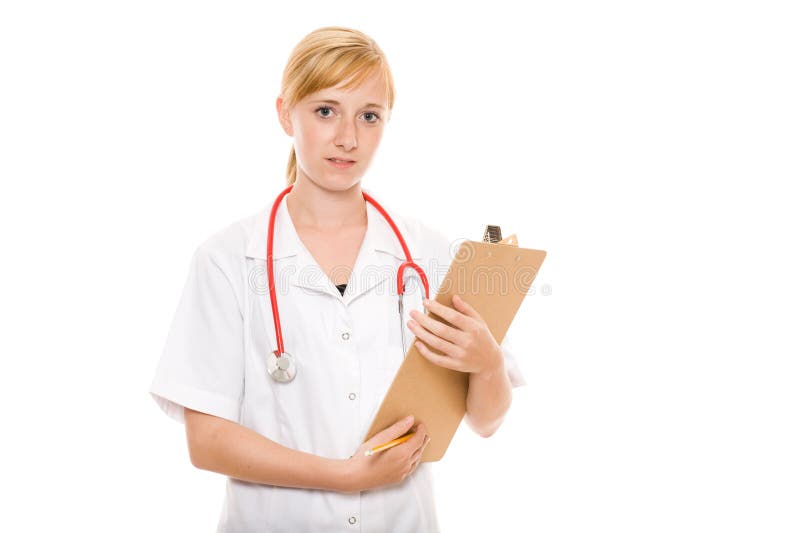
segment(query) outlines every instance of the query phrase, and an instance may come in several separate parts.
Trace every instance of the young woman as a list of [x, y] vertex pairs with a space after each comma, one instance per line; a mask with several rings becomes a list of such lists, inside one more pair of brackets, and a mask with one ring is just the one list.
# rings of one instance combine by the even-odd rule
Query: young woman
[[[218, 532], [293, 532], [353, 531], [438, 532], [430, 463], [419, 463], [428, 438], [424, 424], [402, 419], [365, 443], [361, 442], [411, 342], [417, 339], [421, 353], [436, 364], [470, 373], [466, 421], [475, 432], [487, 437], [498, 428], [511, 402], [511, 388], [525, 383], [505, 342], [499, 347], [478, 313], [462, 300], [454, 299], [455, 310], [427, 300], [413, 268], [405, 268], [406, 290], [403, 318], [398, 315], [397, 270], [410, 256], [421, 268], [433, 298], [451, 262], [448, 238], [415, 219], [398, 215], [360, 187], [394, 107], [394, 86], [386, 58], [375, 42], [357, 30], [329, 26], [310, 33], [295, 47], [286, 67], [276, 105], [280, 125], [294, 141], [287, 172], [288, 186], [264, 210], [229, 225], [202, 243], [193, 254], [190, 271], [150, 392], [165, 413], [185, 424], [192, 465], [228, 476], [226, 497]], [[411, 431], [415, 434], [408, 441], [370, 457], [362, 452]], [[429, 317], [422, 309], [448, 320], [452, 328]]]

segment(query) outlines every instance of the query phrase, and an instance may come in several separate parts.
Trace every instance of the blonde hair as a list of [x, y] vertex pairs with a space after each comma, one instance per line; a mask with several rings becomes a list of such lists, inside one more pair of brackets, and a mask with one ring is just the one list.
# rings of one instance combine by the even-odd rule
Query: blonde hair
[[[341, 86], [346, 90], [358, 86], [362, 81], [376, 73], [383, 77], [387, 89], [388, 107], [392, 110], [395, 94], [393, 80], [386, 56], [373, 39], [359, 31], [341, 26], [329, 26], [317, 29], [305, 36], [293, 49], [283, 73], [281, 91], [284, 106], [291, 108], [299, 101], [317, 91], [338, 85], [349, 79], [348, 84]], [[297, 162], [294, 145], [290, 153], [286, 174], [287, 186], [296, 182], [297, 170]]]

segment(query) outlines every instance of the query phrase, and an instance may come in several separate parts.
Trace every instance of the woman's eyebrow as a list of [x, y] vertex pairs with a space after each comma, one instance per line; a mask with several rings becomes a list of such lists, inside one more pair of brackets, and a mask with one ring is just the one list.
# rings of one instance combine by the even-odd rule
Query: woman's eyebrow
[[[326, 99], [324, 100], [318, 100], [310, 102], [312, 103], [328, 103], [338, 105], [340, 105], [340, 102], [330, 99]], [[363, 106], [364, 107], [372, 107], [380, 109], [384, 109], [384, 106], [374, 103], [368, 103]]]

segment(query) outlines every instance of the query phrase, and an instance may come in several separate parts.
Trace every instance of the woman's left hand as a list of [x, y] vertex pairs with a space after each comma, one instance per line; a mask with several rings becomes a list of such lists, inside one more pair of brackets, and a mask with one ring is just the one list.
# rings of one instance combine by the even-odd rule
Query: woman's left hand
[[[482, 317], [475, 309], [457, 295], [452, 298], [455, 310], [433, 300], [422, 301], [429, 311], [447, 321], [450, 325], [441, 322], [417, 310], [411, 311], [412, 320], [408, 322], [408, 326], [417, 338], [416, 345], [421, 354], [436, 365], [462, 372], [480, 374], [491, 374], [504, 367], [503, 350], [496, 341]], [[433, 352], [430, 347], [440, 351], [441, 355]]]

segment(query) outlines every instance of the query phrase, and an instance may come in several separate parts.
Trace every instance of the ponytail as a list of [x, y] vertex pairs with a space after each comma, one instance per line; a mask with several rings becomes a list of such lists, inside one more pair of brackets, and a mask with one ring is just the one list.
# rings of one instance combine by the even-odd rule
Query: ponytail
[[297, 174], [297, 162], [294, 145], [292, 147], [290, 153], [286, 174], [287, 186], [295, 183]]

